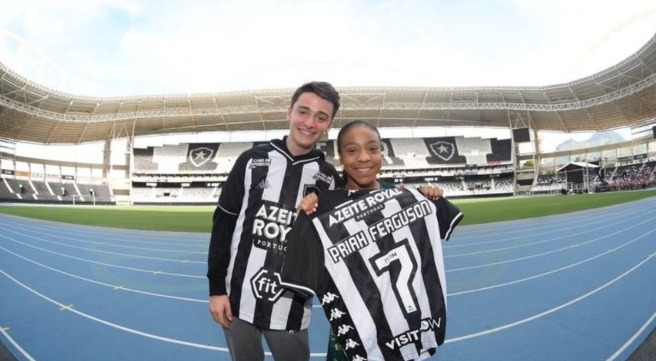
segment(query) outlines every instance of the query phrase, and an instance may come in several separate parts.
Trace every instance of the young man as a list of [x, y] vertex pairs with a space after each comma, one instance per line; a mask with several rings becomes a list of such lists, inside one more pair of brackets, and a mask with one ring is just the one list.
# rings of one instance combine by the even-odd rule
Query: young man
[[303, 197], [312, 192], [320, 192], [334, 188], [338, 175], [334, 167], [325, 161], [323, 153], [315, 149], [317, 141], [328, 131], [340, 106], [339, 93], [327, 82], [310, 82], [299, 87], [293, 95], [286, 116], [290, 126], [288, 135], [281, 140], [276, 139], [265, 145], [252, 148], [242, 153], [236, 161], [223, 188], [214, 216], [208, 258], [208, 273], [210, 297], [209, 309], [214, 320], [222, 325], [232, 358], [237, 361], [255, 361], [264, 359], [261, 337], [264, 336], [274, 358], [282, 361], [309, 360], [308, 328], [310, 320], [311, 299], [281, 288], [279, 271], [287, 248], [287, 235], [296, 216], [296, 208]]

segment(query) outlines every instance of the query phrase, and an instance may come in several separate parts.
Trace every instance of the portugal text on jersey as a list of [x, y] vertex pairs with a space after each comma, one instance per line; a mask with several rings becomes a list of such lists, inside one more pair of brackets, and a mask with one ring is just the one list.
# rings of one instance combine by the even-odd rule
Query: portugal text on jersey
[[319, 208], [311, 218], [304, 214], [300, 214], [289, 236], [289, 249], [282, 270], [283, 286], [305, 293], [318, 295], [333, 330], [351, 360], [373, 359], [398, 360], [419, 360], [429, 357], [444, 340], [446, 321], [446, 290], [441, 241], [449, 238], [452, 230], [462, 218], [462, 213], [452, 204], [444, 199], [430, 201], [414, 190], [391, 189], [374, 191], [333, 191], [322, 193], [319, 198]]

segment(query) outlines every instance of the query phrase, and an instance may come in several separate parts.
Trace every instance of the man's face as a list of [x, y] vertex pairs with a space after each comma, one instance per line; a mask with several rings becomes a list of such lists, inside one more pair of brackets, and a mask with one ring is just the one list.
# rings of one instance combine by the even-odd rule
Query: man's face
[[306, 154], [314, 148], [317, 142], [321, 137], [329, 128], [332, 122], [333, 104], [329, 101], [311, 92], [307, 92], [302, 94], [294, 104], [287, 110], [287, 119], [290, 124], [290, 129], [287, 141], [287, 146], [290, 152], [294, 155]]

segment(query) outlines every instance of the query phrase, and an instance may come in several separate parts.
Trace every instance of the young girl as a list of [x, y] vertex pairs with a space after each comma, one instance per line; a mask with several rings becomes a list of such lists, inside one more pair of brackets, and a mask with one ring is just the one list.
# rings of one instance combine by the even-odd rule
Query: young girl
[[[395, 188], [391, 184], [379, 181], [377, 177], [382, 166], [383, 156], [381, 150], [381, 137], [376, 127], [367, 122], [360, 120], [355, 120], [342, 127], [337, 137], [337, 145], [340, 163], [343, 168], [343, 189], [352, 190], [374, 190]], [[335, 335], [331, 330], [327, 354], [327, 361], [344, 361], [348, 360], [341, 345], [337, 341]], [[314, 192], [302, 199], [298, 209], [308, 214], [315, 213], [318, 204], [318, 197]], [[442, 196], [442, 189], [435, 186], [423, 186], [419, 191], [428, 198], [436, 199]]]
[[[339, 161], [343, 168], [342, 175], [343, 179], [342, 188], [349, 190], [362, 190], [389, 189], [395, 187], [388, 183], [378, 181], [377, 177], [382, 166], [381, 137], [376, 127], [363, 120], [355, 120], [344, 125], [338, 133], [337, 142]], [[300, 202], [298, 209], [308, 214], [312, 214], [316, 209], [318, 200], [317, 194], [311, 193]], [[420, 187], [419, 191], [426, 197], [430, 199], [437, 199], [443, 196], [443, 191], [440, 187], [430, 185]]]

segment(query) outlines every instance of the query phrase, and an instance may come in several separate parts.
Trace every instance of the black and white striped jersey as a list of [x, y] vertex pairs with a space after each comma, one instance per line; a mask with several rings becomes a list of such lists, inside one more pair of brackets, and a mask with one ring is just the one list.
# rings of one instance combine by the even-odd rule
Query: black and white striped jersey
[[[230, 242], [229, 260], [214, 260], [212, 255], [208, 256], [210, 282], [212, 282], [211, 273], [225, 275], [225, 289], [230, 299], [233, 314], [242, 320], [253, 324], [262, 329], [285, 330], [297, 330], [307, 328], [310, 322], [311, 301], [306, 297], [282, 288], [279, 273], [287, 247], [287, 237], [296, 218], [295, 208], [303, 197], [311, 192], [320, 193], [334, 188], [338, 176], [333, 166], [325, 162], [323, 153], [315, 151], [303, 156], [295, 157], [290, 154], [283, 139], [255, 147], [242, 153], [237, 159], [222, 190], [218, 206], [222, 211], [237, 217], [232, 234], [220, 236], [222, 224], [214, 225], [210, 248], [212, 253], [212, 243]], [[217, 273], [215, 268], [221, 268], [220, 264], [227, 265], [227, 270]]]
[[415, 190], [386, 189], [374, 191], [356, 191], [338, 190], [322, 193], [319, 198], [319, 207], [316, 213], [309, 217], [304, 213], [300, 214], [289, 236], [289, 248], [282, 270], [283, 286], [307, 294], [317, 294], [335, 334], [351, 360], [419, 360], [429, 357], [444, 340], [446, 323], [446, 289], [441, 240], [448, 240], [454, 227], [459, 223], [463, 216], [459, 209], [444, 198], [434, 201], [428, 200]]

